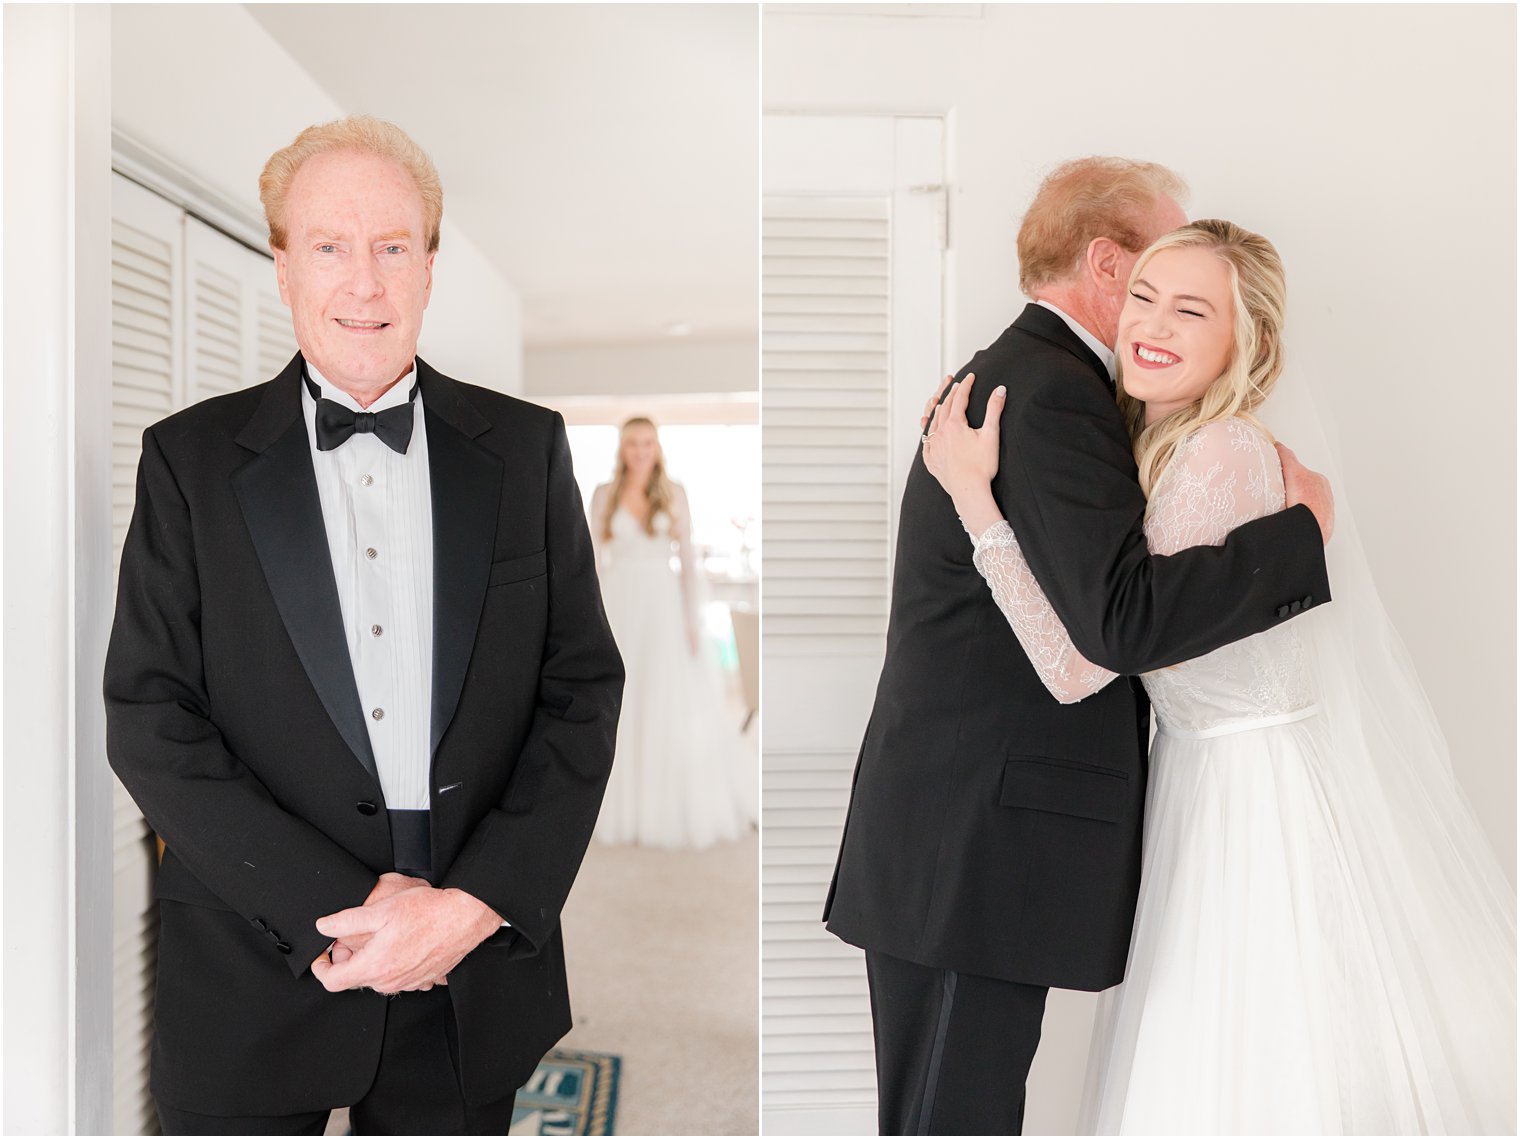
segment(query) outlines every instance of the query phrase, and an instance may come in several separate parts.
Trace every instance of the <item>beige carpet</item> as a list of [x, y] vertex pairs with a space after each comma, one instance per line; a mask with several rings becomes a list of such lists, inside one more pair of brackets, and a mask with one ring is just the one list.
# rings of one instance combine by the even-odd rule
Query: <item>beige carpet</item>
[[593, 843], [564, 914], [571, 1001], [577, 1023], [561, 1047], [613, 1053], [623, 1057], [615, 1130], [621, 1135], [758, 1134], [758, 987], [757, 836], [752, 830], [747, 837], [698, 852], [675, 852], [636, 847], [604, 847]]
[[[644, 847], [591, 845], [563, 913], [569, 989], [575, 1025], [559, 1047], [616, 1054], [622, 1059], [614, 1124], [618, 1135], [758, 1135], [759, 995], [758, 833], [752, 829], [745, 837], [698, 851], [669, 851]], [[743, 738], [744, 751], [758, 782], [757, 730], [753, 724]], [[326, 1135], [346, 1135], [347, 1110], [333, 1112]]]
[[[592, 845], [563, 914], [568, 972], [575, 1027], [559, 1046], [615, 1054], [622, 1058], [615, 1126], [619, 1135], [758, 1134], [758, 837], [753, 830], [746, 837], [697, 852]], [[344, 1135], [348, 1126], [346, 1110], [332, 1116], [326, 1135]]]

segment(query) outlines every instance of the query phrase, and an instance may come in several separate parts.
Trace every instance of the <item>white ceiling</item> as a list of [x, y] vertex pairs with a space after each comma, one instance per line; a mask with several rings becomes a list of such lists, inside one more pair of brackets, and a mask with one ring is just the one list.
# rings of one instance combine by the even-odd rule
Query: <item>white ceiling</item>
[[517, 288], [523, 299], [525, 340], [532, 345], [657, 339], [673, 324], [686, 324], [692, 337], [757, 335], [758, 13], [753, 5], [248, 4], [261, 26], [348, 112], [373, 114], [401, 124], [431, 154], [444, 180], [445, 212]]

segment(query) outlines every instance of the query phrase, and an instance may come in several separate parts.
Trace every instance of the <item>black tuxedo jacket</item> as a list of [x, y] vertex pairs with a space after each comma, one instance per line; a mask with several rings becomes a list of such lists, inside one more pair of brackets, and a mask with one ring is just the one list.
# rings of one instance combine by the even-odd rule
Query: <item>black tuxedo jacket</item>
[[[352, 1102], [366, 1092], [377, 1066], [388, 998], [372, 992], [326, 993], [308, 967], [329, 942], [314, 928], [317, 917], [362, 903], [380, 873], [393, 869], [389, 824], [350, 663], [300, 398], [302, 359], [298, 354], [275, 381], [191, 406], [145, 431], [134, 515], [126, 538], [105, 677], [109, 761], [167, 847], [155, 890], [162, 901], [152, 1090], [169, 1105], [207, 1114], [286, 1114]], [[561, 416], [551, 411], [441, 375], [417, 360], [428, 439], [434, 535], [434, 635], [431, 794], [433, 870], [440, 886], [465, 889], [512, 923], [469, 954], [449, 976], [466, 1098], [480, 1104], [514, 1092], [570, 1024], [558, 917], [591, 835], [612, 759], [624, 670], [605, 618]]]
[[948, 497], [917, 457], [902, 502], [885, 663], [857, 767], [846, 828], [825, 915], [830, 930], [846, 941], [924, 965], [1038, 985], [1097, 991], [1122, 981], [1139, 880], [1150, 707], [1135, 674], [1187, 660], [1270, 627], [1329, 596], [1320, 532], [1311, 512], [1301, 506], [1238, 528], [1224, 546], [1151, 557], [1141, 528], [1145, 509], [1129, 440], [1102, 364], [1054, 312], [1033, 304], [962, 372], [976, 375], [967, 417], [980, 426], [991, 390], [1007, 385], [995, 495], [1040, 583], [1082, 655], [1122, 676], [1080, 703], [1062, 706], [1045, 689], [972, 562], [973, 549]]

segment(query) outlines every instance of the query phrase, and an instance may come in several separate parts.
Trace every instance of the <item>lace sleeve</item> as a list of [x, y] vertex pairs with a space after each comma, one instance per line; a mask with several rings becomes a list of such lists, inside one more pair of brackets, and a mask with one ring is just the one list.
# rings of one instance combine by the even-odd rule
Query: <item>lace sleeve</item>
[[975, 550], [972, 563], [987, 582], [994, 599], [1047, 690], [1062, 704], [1075, 703], [1104, 687], [1118, 675], [1086, 660], [1074, 647], [1065, 626], [1049, 602], [1027, 562], [1010, 525], [1000, 520], [978, 536], [971, 535]]
[[673, 496], [672, 537], [675, 541], [680, 568], [680, 583], [684, 614], [688, 630], [695, 630], [698, 626], [697, 571], [697, 551], [692, 538], [692, 522], [688, 497], [683, 487], [678, 484], [673, 484]]
[[605, 570], [607, 558], [606, 540], [604, 535], [608, 512], [613, 508], [610, 499], [611, 484], [602, 483], [594, 488], [589, 509], [589, 527], [593, 542], [596, 569], [599, 573]]
[[1263, 430], [1239, 418], [1210, 423], [1184, 439], [1154, 488], [1145, 530], [1152, 554], [1170, 555], [1192, 546], [1222, 546], [1231, 530], [1243, 524], [1283, 509], [1284, 499], [1281, 465], [1275, 449]]

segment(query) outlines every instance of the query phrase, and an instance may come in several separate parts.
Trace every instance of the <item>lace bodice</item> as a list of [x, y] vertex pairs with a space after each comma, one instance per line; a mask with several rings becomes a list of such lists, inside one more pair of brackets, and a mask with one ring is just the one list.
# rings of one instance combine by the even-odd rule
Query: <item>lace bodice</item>
[[[599, 573], [617, 572], [619, 567], [636, 567], [632, 572], [651, 573], [654, 566], [670, 572], [673, 551], [678, 561], [683, 607], [689, 623], [696, 622], [697, 596], [694, 553], [690, 540], [691, 526], [689, 501], [683, 487], [674, 483], [671, 512], [662, 511], [653, 518], [653, 535], [627, 510], [610, 502], [610, 484], [602, 484], [594, 490], [590, 512]], [[602, 522], [611, 509], [611, 539], [605, 538]]]
[[[1284, 494], [1280, 461], [1266, 434], [1244, 420], [1233, 419], [1206, 425], [1181, 442], [1153, 489], [1144, 531], [1152, 554], [1164, 555], [1197, 545], [1221, 545], [1232, 528], [1283, 508]], [[1142, 677], [1161, 725], [1178, 731], [1199, 731], [1296, 711], [1315, 701], [1298, 632], [1286, 623], [1178, 665], [1148, 673]], [[1076, 702], [1105, 686], [1117, 675], [1085, 660], [1072, 644], [1064, 625], [1035, 579], [1008, 523], [1000, 521], [974, 540], [974, 563], [1047, 688], [1063, 703]]]

